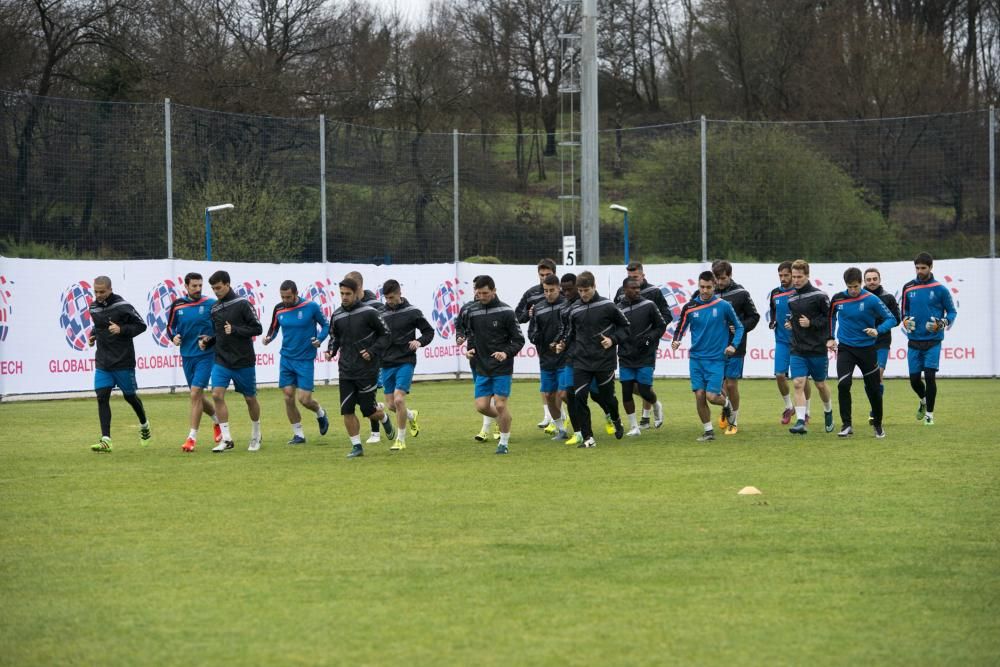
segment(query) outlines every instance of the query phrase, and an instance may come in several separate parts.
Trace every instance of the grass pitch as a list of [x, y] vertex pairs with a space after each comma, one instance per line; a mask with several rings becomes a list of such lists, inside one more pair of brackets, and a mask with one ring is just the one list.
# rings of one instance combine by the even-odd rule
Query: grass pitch
[[[1000, 454], [989, 408], [996, 380], [941, 381], [935, 428], [914, 421], [915, 399], [906, 382], [893, 380], [887, 387], [887, 440], [875, 441], [861, 418], [856, 437], [845, 441], [814, 428], [807, 437], [793, 437], [777, 422], [781, 406], [773, 382], [745, 381], [740, 434], [702, 446], [692, 398], [684, 381], [656, 382], [668, 415], [664, 429], [619, 442], [598, 430], [598, 449], [576, 450], [550, 441], [535, 426], [541, 412], [535, 383], [514, 383], [511, 455], [501, 458], [471, 437], [479, 428], [468, 383], [417, 383], [410, 404], [420, 410], [423, 431], [402, 454], [367, 446], [364, 459], [345, 460], [349, 445], [337, 418], [323, 439], [307, 419], [308, 446], [286, 447], [290, 432], [278, 391], [262, 391], [264, 446], [256, 455], [245, 450], [249, 427], [240, 397], [230, 397], [237, 450], [213, 456], [206, 426], [197, 453], [183, 455], [187, 399], [178, 395], [145, 397], [155, 444], [141, 450], [131, 410], [118, 396], [113, 399], [115, 452], [109, 456], [89, 452], [98, 427], [94, 400], [0, 404], [0, 663], [17, 665], [386, 664], [995, 664], [1000, 651], [1000, 513], [997, 509]], [[320, 387], [317, 397], [335, 412], [336, 388]], [[855, 382], [855, 412], [866, 410], [862, 387]], [[761, 488], [763, 496], [736, 496], [746, 484]]]

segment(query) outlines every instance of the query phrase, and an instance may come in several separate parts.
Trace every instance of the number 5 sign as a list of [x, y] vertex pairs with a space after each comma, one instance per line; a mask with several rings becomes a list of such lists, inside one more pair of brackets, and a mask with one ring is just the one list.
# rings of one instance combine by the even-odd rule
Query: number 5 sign
[[574, 234], [569, 236], [563, 236], [562, 249], [562, 266], [576, 266], [576, 239]]

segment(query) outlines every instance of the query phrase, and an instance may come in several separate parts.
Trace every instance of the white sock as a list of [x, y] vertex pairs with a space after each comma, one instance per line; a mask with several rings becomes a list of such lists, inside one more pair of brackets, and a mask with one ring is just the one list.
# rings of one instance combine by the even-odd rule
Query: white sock
[[725, 399], [725, 407], [728, 408], [732, 409], [732, 405], [728, 396], [726, 396]]
[[390, 420], [390, 412], [386, 410], [383, 414], [383, 419], [382, 417], [381, 423], [388, 425], [391, 423]]
[[361, 445], [361, 439], [360, 434], [355, 436], [350, 436], [350, 441], [352, 445], [359, 446]]
[[251, 439], [259, 439], [261, 436], [261, 432], [260, 421], [252, 421], [252, 430]]
[[919, 399], [921, 405], [926, 405], [926, 397]]
[[792, 399], [790, 393], [782, 396], [785, 405], [785, 409], [793, 409]]
[[189, 430], [189, 435], [188, 437], [192, 440], [196, 440], [197, 436], [197, 430], [193, 428]]
[[645, 408], [643, 408], [641, 414], [643, 419], [649, 419], [651, 415], [651, 409]]
[[499, 444], [507, 446], [509, 442], [510, 433], [505, 433], [501, 432]]
[[230, 431], [229, 423], [228, 422], [224, 423], [220, 423], [220, 427], [222, 435], [224, 441], [228, 441], [232, 440], [232, 437]]
[[543, 408], [544, 416], [545, 421], [550, 422], [552, 421], [552, 417], [551, 412], [547, 404], [543, 404]]
[[326, 413], [322, 406], [319, 406], [316, 415], [317, 413], [317, 418], [322, 418], [326, 416]]
[[406, 414], [408, 420], [412, 420], [414, 418], [414, 414], [412, 410], [407, 409]]
[[806, 416], [808, 413], [808, 406], [795, 406], [796, 417], [798, 421], [804, 421]]
[[929, 412], [929, 411], [925, 413], [926, 418], [929, 419], [933, 419], [933, 412]]
[[299, 436], [305, 438], [303, 428], [301, 422], [291, 424], [293, 431], [293, 435]]
[[638, 427], [638, 420], [635, 413], [632, 413], [627, 415], [629, 422], [630, 428], [634, 428]]
[[703, 428], [705, 432], [709, 432], [713, 430], [712, 424], [710, 420], [709, 422], [707, 422], [703, 423]]
[[149, 424], [148, 419], [145, 423], [141, 423], [140, 426], [142, 428], [149, 428]]
[[216, 424], [216, 425], [220, 423], [218, 419], [217, 415], [214, 414], [210, 416], [214, 424]]
[[495, 420], [491, 417], [483, 415], [483, 424], [482, 426], [484, 431], [488, 431]]
[[832, 412], [833, 408], [832, 403], [832, 399], [831, 401], [827, 401], [823, 402], [824, 412]]
[[736, 425], [738, 423], [739, 411], [740, 410], [736, 409], [732, 411], [731, 415], [730, 420], [729, 420], [732, 425]]
[[575, 431], [574, 434], [574, 436], [580, 439], [582, 439], [582, 431]]

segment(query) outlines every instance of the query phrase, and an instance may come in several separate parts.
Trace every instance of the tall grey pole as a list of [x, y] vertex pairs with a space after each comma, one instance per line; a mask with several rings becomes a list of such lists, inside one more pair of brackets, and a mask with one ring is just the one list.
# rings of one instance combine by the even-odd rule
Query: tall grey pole
[[989, 198], [990, 230], [989, 234], [990, 250], [989, 256], [992, 260], [996, 258], [996, 161], [995, 157], [996, 117], [994, 106], [990, 106], [989, 111]]
[[174, 259], [174, 236], [172, 190], [172, 157], [171, 134], [171, 114], [170, 99], [165, 97], [164, 112], [165, 128], [164, 132], [165, 150], [165, 176], [167, 233], [167, 259]]
[[454, 261], [456, 265], [456, 271], [460, 258], [459, 235], [459, 134], [457, 129], [453, 129], [453, 231]]
[[321, 242], [322, 262], [326, 263], [328, 261], [327, 246], [327, 213], [326, 180], [325, 139], [325, 114], [320, 114], [319, 119], [320, 143], [320, 184]]
[[708, 262], [707, 221], [707, 124], [705, 116], [701, 115], [701, 120], [701, 224], [702, 256], [702, 262]]
[[599, 215], [598, 108], [597, 25], [598, 16], [597, 0], [582, 0], [581, 69], [581, 222], [583, 264], [600, 265]]

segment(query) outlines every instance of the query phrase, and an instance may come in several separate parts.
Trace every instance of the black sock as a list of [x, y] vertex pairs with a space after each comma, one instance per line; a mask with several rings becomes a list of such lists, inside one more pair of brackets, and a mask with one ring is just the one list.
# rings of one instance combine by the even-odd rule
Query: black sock
[[937, 389], [936, 382], [936, 370], [930, 369], [925, 369], [924, 373], [926, 380], [926, 388], [927, 412], [933, 412], [936, 400]]

